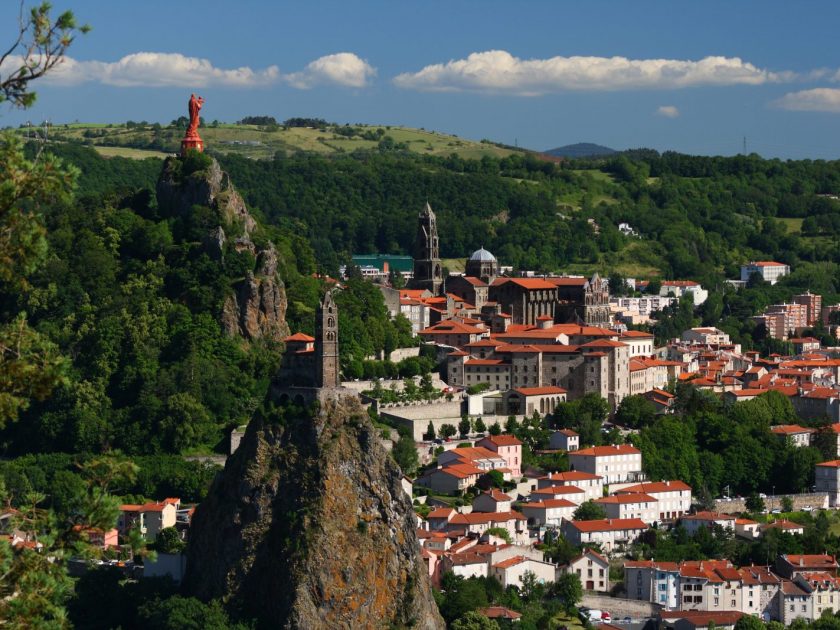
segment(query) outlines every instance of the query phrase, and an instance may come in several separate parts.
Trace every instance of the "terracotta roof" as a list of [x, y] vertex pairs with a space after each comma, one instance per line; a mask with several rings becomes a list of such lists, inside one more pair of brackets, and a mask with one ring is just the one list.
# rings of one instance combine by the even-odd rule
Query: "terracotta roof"
[[701, 511], [691, 515], [684, 515], [680, 519], [687, 520], [712, 521], [735, 520], [734, 516], [727, 514], [708, 511]]
[[441, 507], [435, 509], [428, 513], [426, 519], [441, 518], [447, 518], [456, 511], [452, 507]]
[[585, 343], [580, 346], [582, 348], [589, 348], [626, 347], [626, 344], [622, 342], [609, 339], [600, 339]]
[[787, 435], [807, 433], [816, 433], [817, 429], [803, 427], [798, 425], [779, 425], [771, 427], [771, 432], [778, 435]]
[[564, 276], [560, 277], [554, 277], [546, 278], [549, 282], [556, 286], [584, 286], [588, 282], [587, 278], [583, 277], [567, 277]]
[[483, 335], [489, 332], [485, 329], [467, 325], [453, 320], [446, 320], [420, 331], [420, 334], [472, 334]]
[[524, 387], [516, 388], [513, 390], [525, 396], [552, 395], [567, 394], [567, 390], [561, 387], [553, 386], [547, 386], [545, 387]]
[[619, 445], [597, 446], [570, 452], [567, 454], [571, 457], [582, 456], [592, 456], [601, 457], [618, 455], [637, 454], [641, 455], [640, 451], [631, 445], [625, 444]]
[[811, 568], [820, 567], [818, 568], [834, 569], [838, 569], [838, 564], [833, 556], [825, 554], [784, 554], [780, 557], [794, 567], [799, 566]]
[[629, 338], [654, 338], [653, 334], [648, 332], [633, 330], [628, 330], [620, 334], [620, 337]]
[[679, 480], [671, 481], [645, 482], [623, 488], [618, 492], [636, 493], [634, 492], [657, 493], [681, 491], [691, 491], [691, 487], [687, 484]]
[[499, 490], [495, 488], [491, 489], [492, 490], [482, 492], [482, 496], [488, 496], [496, 501], [511, 501], [512, 499], [510, 496]]
[[293, 342], [297, 341], [302, 342], [314, 342], [315, 338], [301, 332], [299, 332], [285, 338], [284, 341], [287, 342]]
[[470, 525], [468, 524], [502, 523], [514, 520], [527, 520], [523, 514], [515, 511], [509, 511], [507, 512], [492, 512], [482, 513], [474, 512], [467, 514], [457, 514], [449, 521], [453, 524]]
[[577, 509], [578, 505], [566, 499], [546, 499], [539, 501], [533, 501], [521, 505], [521, 509], [524, 511], [530, 509], [541, 509], [564, 508], [573, 507]]
[[[579, 434], [574, 431], [570, 429], [559, 429], [554, 432], [562, 434], [568, 437], [579, 437]], [[840, 425], [837, 426], [840, 427]]]
[[568, 521], [569, 525], [582, 532], [611, 531], [616, 531], [642, 529], [648, 529], [648, 525], [638, 518], [632, 518], [628, 519], [604, 519], [581, 521]]
[[[512, 435], [501, 434], [503, 435], [491, 435], [484, 438], [480, 441], [488, 441], [498, 446], [511, 446], [522, 445], [522, 443], [519, 439]], [[497, 456], [494, 452], [494, 456]]]
[[803, 525], [787, 520], [783, 519], [781, 520], [777, 520], [763, 526], [763, 529], [799, 530], [805, 529]]
[[553, 486], [536, 490], [531, 492], [531, 496], [538, 495], [548, 495], [571, 494], [578, 494], [586, 492], [582, 489], [573, 485], [562, 485], [558, 486]]
[[498, 278], [493, 282], [493, 286], [499, 286], [506, 283], [512, 283], [525, 289], [530, 290], [536, 290], [543, 289], [554, 290], [557, 286], [540, 278]]
[[657, 502], [657, 499], [641, 492], [630, 492], [630, 493], [615, 495], [600, 498], [594, 500], [595, 503], [606, 504], [625, 504], [643, 502]]
[[504, 361], [499, 359], [470, 359], [465, 361], [465, 365], [486, 366], [508, 364]]
[[461, 479], [465, 479], [471, 476], [480, 475], [485, 472], [480, 469], [467, 463], [460, 463], [456, 464], [452, 464], [431, 472], [436, 472], [446, 474]]
[[515, 620], [521, 618], [522, 614], [507, 608], [499, 606], [493, 606], [481, 609], [476, 612], [490, 619], [506, 619]]
[[504, 569], [511, 567], [524, 562], [528, 559], [523, 556], [516, 556], [511, 558], [510, 558], [493, 565], [493, 568]]
[[564, 472], [559, 472], [551, 473], [543, 477], [539, 477], [542, 479], [565, 481], [578, 481], [589, 480], [604, 479], [599, 475], [581, 471], [568, 471]]

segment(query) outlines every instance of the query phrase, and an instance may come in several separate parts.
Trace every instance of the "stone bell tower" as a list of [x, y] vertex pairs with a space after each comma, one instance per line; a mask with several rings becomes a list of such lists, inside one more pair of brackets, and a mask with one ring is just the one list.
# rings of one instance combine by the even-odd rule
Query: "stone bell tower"
[[442, 268], [440, 258], [436, 217], [427, 201], [418, 218], [418, 225], [414, 247], [414, 254], [413, 279], [411, 283], [412, 288], [419, 289], [427, 289], [435, 295], [439, 294], [443, 285]]
[[315, 356], [315, 386], [319, 388], [334, 388], [340, 386], [339, 371], [338, 338], [338, 310], [331, 291], [327, 290], [316, 311]]

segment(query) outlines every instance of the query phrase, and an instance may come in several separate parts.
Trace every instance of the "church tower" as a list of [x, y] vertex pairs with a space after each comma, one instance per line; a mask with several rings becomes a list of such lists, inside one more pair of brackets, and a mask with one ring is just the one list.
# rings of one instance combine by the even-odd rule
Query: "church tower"
[[325, 294], [316, 311], [315, 358], [315, 386], [319, 388], [331, 388], [340, 386], [339, 373], [338, 338], [338, 316], [337, 307], [333, 298], [332, 292], [328, 290]]
[[418, 227], [415, 240], [414, 251], [414, 275], [411, 286], [416, 289], [427, 289], [435, 295], [439, 295], [443, 283], [442, 270], [440, 259], [438, 236], [435, 215], [427, 201], [418, 218]]

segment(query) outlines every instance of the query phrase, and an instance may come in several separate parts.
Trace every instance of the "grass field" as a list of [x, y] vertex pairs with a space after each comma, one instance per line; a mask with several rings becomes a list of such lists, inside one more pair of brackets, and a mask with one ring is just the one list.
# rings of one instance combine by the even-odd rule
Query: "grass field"
[[[200, 132], [208, 151], [220, 153], [233, 153], [256, 159], [272, 158], [278, 151], [289, 155], [300, 151], [327, 155], [353, 152], [359, 149], [376, 149], [379, 140], [366, 139], [358, 135], [348, 137], [335, 133], [333, 127], [323, 130], [299, 127], [271, 129], [250, 125], [219, 124], [213, 127], [201, 127]], [[54, 125], [50, 136], [57, 141], [79, 141], [94, 145], [99, 150], [99, 145], [113, 145], [117, 148], [133, 148], [147, 146], [157, 137], [157, 142], [163, 142], [168, 151], [178, 152], [181, 131], [165, 128], [154, 130], [151, 126], [128, 129], [124, 125], [89, 123], [74, 123], [63, 125]], [[454, 153], [466, 159], [487, 156], [504, 157], [517, 151], [433, 131], [393, 126], [370, 126], [356, 125], [363, 133], [382, 129], [382, 136], [388, 135], [397, 143], [404, 143], [411, 152], [427, 155], [446, 156]], [[124, 155], [128, 157], [141, 157], [141, 155], [109, 150], [99, 151], [104, 155]]]
[[155, 158], [162, 159], [170, 155], [163, 152], [125, 147], [96, 146], [94, 147], [97, 152], [105, 157], [112, 157], [116, 156], [134, 159], [138, 159]]
[[446, 259], [441, 259], [442, 266], [447, 267], [451, 272], [462, 273], [465, 271], [465, 265], [466, 261], [465, 258], [450, 258]]
[[780, 218], [779, 221], [783, 222], [785, 225], [788, 233], [800, 233], [802, 224], [804, 219], [802, 218]]

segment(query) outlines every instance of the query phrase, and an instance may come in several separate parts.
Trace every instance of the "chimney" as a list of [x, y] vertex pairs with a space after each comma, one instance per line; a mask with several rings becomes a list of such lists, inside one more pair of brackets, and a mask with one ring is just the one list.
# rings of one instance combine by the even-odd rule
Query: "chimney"
[[799, 567], [804, 566], [804, 559], [800, 554], [799, 561]]

